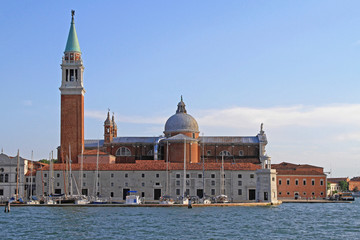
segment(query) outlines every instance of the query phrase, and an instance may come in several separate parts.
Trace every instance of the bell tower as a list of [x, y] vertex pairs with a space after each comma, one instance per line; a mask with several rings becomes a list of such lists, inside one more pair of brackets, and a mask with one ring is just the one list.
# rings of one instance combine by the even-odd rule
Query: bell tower
[[[62, 73], [62, 80], [60, 89], [61, 95], [61, 135], [60, 156], [58, 156], [60, 162], [64, 162], [67, 156], [71, 159], [73, 163], [78, 163], [78, 155], [81, 153], [84, 146], [84, 97], [85, 91], [83, 85], [83, 74], [84, 68], [81, 56], [80, 48], [76, 32], [74, 20], [75, 10], [71, 11], [72, 16], [70, 29], [64, 54], [61, 65]], [[69, 156], [69, 150], [71, 147], [71, 156]]]

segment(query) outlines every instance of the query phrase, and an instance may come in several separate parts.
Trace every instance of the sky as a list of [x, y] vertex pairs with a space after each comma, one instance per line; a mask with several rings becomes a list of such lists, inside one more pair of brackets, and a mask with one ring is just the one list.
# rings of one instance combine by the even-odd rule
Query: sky
[[49, 157], [51, 150], [55, 151], [60, 142], [60, 106], [61, 62], [70, 26], [72, 8], [75, 12], [75, 23], [85, 69], [84, 73], [85, 99], [85, 139], [103, 139], [103, 125], [108, 108], [114, 113], [118, 128], [118, 136], [158, 136], [162, 134], [166, 120], [175, 113], [177, 104], [182, 94], [187, 110], [198, 122], [202, 136], [254, 136], [258, 133], [262, 122], [268, 139], [267, 152], [273, 163], [287, 162], [320, 166], [332, 177], [352, 177], [360, 175], [360, 7], [360, 1], [233, 1], [191, 0], [177, 1], [140, 1], [3, 1], [0, 9], [1, 31], [0, 80], [0, 147], [4, 153], [13, 156], [19, 148], [21, 156], [30, 159], [33, 150], [35, 160]]

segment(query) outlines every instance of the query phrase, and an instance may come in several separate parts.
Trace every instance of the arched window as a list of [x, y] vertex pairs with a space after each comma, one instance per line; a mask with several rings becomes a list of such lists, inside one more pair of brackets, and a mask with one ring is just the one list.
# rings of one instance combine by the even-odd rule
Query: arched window
[[8, 177], [9, 178], [8, 174], [5, 174], [5, 182], [8, 182], [9, 181]]
[[230, 152], [225, 150], [224, 150], [220, 152], [219, 155], [220, 156], [231, 156]]
[[117, 156], [131, 156], [131, 151], [126, 147], [121, 147], [117, 150], [116, 155]]
[[0, 174], [0, 182], [3, 182], [4, 180], [4, 175], [2, 174]]
[[154, 154], [153, 150], [149, 150], [147, 154], [149, 156], [155, 155]]

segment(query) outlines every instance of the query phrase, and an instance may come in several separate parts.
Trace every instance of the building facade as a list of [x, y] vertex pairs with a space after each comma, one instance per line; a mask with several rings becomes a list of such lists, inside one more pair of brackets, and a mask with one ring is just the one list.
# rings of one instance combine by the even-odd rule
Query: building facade
[[304, 164], [293, 164], [284, 162], [279, 164], [273, 164], [272, 166], [277, 172], [277, 183], [278, 199], [314, 199], [325, 198], [327, 193], [326, 189], [327, 189], [326, 175], [323, 171], [323, 168], [315, 166]]

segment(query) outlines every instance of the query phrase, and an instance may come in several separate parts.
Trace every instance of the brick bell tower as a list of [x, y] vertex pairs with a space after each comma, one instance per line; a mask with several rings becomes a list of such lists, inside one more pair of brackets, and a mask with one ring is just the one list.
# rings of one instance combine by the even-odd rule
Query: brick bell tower
[[[83, 85], [83, 74], [84, 68], [81, 56], [80, 48], [76, 32], [74, 20], [75, 11], [71, 10], [72, 17], [71, 24], [66, 46], [62, 60], [61, 68], [62, 70], [62, 80], [60, 89], [61, 95], [61, 137], [60, 154], [58, 157], [60, 162], [65, 162], [66, 157], [70, 157], [73, 163], [78, 163], [78, 155], [81, 154], [84, 144], [84, 97], [85, 91]], [[71, 156], [68, 155], [71, 150]]]

